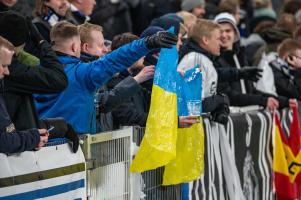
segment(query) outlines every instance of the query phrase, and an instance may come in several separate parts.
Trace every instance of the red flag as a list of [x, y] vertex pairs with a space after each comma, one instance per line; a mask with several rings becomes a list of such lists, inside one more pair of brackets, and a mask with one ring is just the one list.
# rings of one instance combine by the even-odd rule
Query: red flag
[[274, 182], [276, 194], [278, 200], [290, 200], [295, 199], [301, 197], [301, 152], [300, 129], [297, 108], [293, 108], [293, 118], [290, 129], [290, 136], [287, 141], [287, 139], [282, 128], [280, 121], [277, 115], [275, 115], [274, 126], [274, 159], [273, 163], [274, 177]]

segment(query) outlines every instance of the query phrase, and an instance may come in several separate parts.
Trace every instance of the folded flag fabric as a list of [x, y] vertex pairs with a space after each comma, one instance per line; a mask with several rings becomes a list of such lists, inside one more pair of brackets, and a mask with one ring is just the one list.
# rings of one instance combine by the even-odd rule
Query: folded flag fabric
[[286, 200], [295, 199], [301, 197], [301, 178], [300, 174], [301, 170], [301, 153], [300, 128], [299, 121], [298, 112], [297, 108], [293, 108], [293, 119], [291, 124], [289, 138], [287, 138], [282, 127], [279, 119], [277, 115], [275, 115], [274, 120], [273, 134], [274, 136], [274, 158], [273, 162], [274, 178], [274, 183], [276, 195], [278, 200]]

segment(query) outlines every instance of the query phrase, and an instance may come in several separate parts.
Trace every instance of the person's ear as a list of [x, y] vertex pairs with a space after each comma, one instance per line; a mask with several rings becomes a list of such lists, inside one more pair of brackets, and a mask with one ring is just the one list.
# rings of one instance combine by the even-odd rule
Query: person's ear
[[77, 51], [76, 43], [74, 42], [72, 42], [71, 49], [72, 52], [74, 53], [78, 52]]
[[208, 44], [209, 46], [209, 39], [207, 37], [203, 36], [201, 39], [201, 42], [207, 46]]
[[293, 56], [291, 55], [287, 55], [286, 60], [287, 63], [291, 64], [293, 61]]
[[83, 52], [88, 52], [89, 45], [87, 44], [89, 43], [85, 43], [81, 45], [81, 48]]

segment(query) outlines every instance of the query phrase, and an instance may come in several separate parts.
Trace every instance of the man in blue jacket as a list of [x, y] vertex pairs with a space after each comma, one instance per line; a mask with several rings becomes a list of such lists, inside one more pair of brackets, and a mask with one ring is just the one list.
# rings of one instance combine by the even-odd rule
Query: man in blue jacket
[[48, 138], [48, 134], [46, 129], [29, 129], [25, 131], [16, 131], [14, 124], [11, 121], [6, 108], [3, 97], [4, 86], [3, 81], [4, 76], [9, 75], [8, 65], [12, 64], [11, 63], [12, 57], [14, 53], [12, 44], [0, 36], [0, 153], [17, 153], [25, 151], [30, 150], [36, 149], [37, 150], [41, 148], [47, 142]]
[[171, 33], [165, 32], [160, 32], [155, 35], [135, 41], [116, 50], [92, 62], [87, 63], [81, 62], [80, 58], [81, 44], [80, 37], [76, 26], [68, 22], [60, 22], [53, 27], [50, 35], [54, 50], [58, 53], [60, 62], [65, 66], [65, 72], [68, 78], [69, 84], [66, 90], [62, 93], [50, 95], [36, 95], [37, 106], [40, 117], [63, 117], [74, 127], [77, 132], [82, 133], [96, 133], [96, 128], [94, 102], [94, 95], [97, 89], [107, 82], [115, 73], [125, 70], [143, 56], [150, 52], [151, 50], [163, 47], [165, 48], [169, 48], [177, 43], [177, 37]]

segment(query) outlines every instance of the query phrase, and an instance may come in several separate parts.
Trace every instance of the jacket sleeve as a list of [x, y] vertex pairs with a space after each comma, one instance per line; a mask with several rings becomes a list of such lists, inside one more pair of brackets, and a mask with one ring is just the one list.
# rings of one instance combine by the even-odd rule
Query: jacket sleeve
[[273, 70], [275, 78], [275, 84], [277, 92], [277, 94], [285, 96], [291, 98], [296, 98], [300, 100], [301, 99], [301, 95], [300, 80], [301, 77], [295, 77], [294, 80], [290, 81], [288, 77], [284, 75], [281, 74], [281, 72], [277, 72], [276, 70]]
[[[248, 87], [247, 88], [248, 93], [244, 94], [243, 94], [237, 90], [233, 82], [232, 84], [228, 82], [224, 82], [222, 83], [218, 83], [218, 92], [226, 94], [229, 98], [231, 107], [232, 106], [241, 106], [258, 105], [263, 106], [265, 107], [267, 102], [268, 96], [261, 94], [256, 94], [252, 92], [253, 86], [252, 88]], [[236, 86], [240, 86], [240, 84], [236, 84]], [[245, 85], [248, 86], [250, 85]]]
[[99, 112], [101, 113], [105, 113], [113, 111], [116, 108], [121, 104], [132, 96], [137, 92], [139, 91], [140, 85], [135, 81], [133, 77], [129, 76], [123, 80], [119, 83], [111, 90], [107, 90], [100, 93], [99, 94]]
[[121, 105], [116, 109], [112, 112], [114, 123], [116, 122], [120, 125], [130, 126], [133, 125], [138, 125], [142, 127], [145, 127], [147, 119], [148, 113], [140, 111], [137, 109], [133, 102], [127, 101]]
[[116, 73], [122, 71], [126, 69], [132, 65], [138, 60], [142, 57], [146, 55], [149, 51], [145, 44], [144, 39], [140, 39], [132, 42], [132, 43], [125, 45], [114, 51], [97, 60], [92, 62], [87, 65], [79, 65], [76, 72], [76, 76], [85, 84], [87, 88], [91, 91], [96, 90], [94, 89], [99, 88], [104, 84]]
[[7, 91], [28, 94], [41, 93], [39, 94], [48, 93], [54, 93], [63, 91], [67, 87], [68, 81], [67, 76], [66, 76], [62, 65], [59, 61], [56, 55], [47, 42], [40, 43], [40, 50], [41, 54], [40, 61], [40, 67], [32, 67], [21, 64], [18, 60], [14, 58], [10, 67], [10, 76], [5, 77], [5, 87]]
[[235, 81], [239, 80], [238, 71], [238, 69], [234, 68], [216, 68], [218, 75], [218, 81], [221, 82], [228, 82]]
[[0, 153], [19, 153], [24, 151], [33, 150], [38, 144], [40, 140], [40, 138], [39, 133], [37, 129], [28, 129], [30, 130], [22, 131], [16, 131], [12, 133], [7, 133], [1, 130], [0, 131]]

